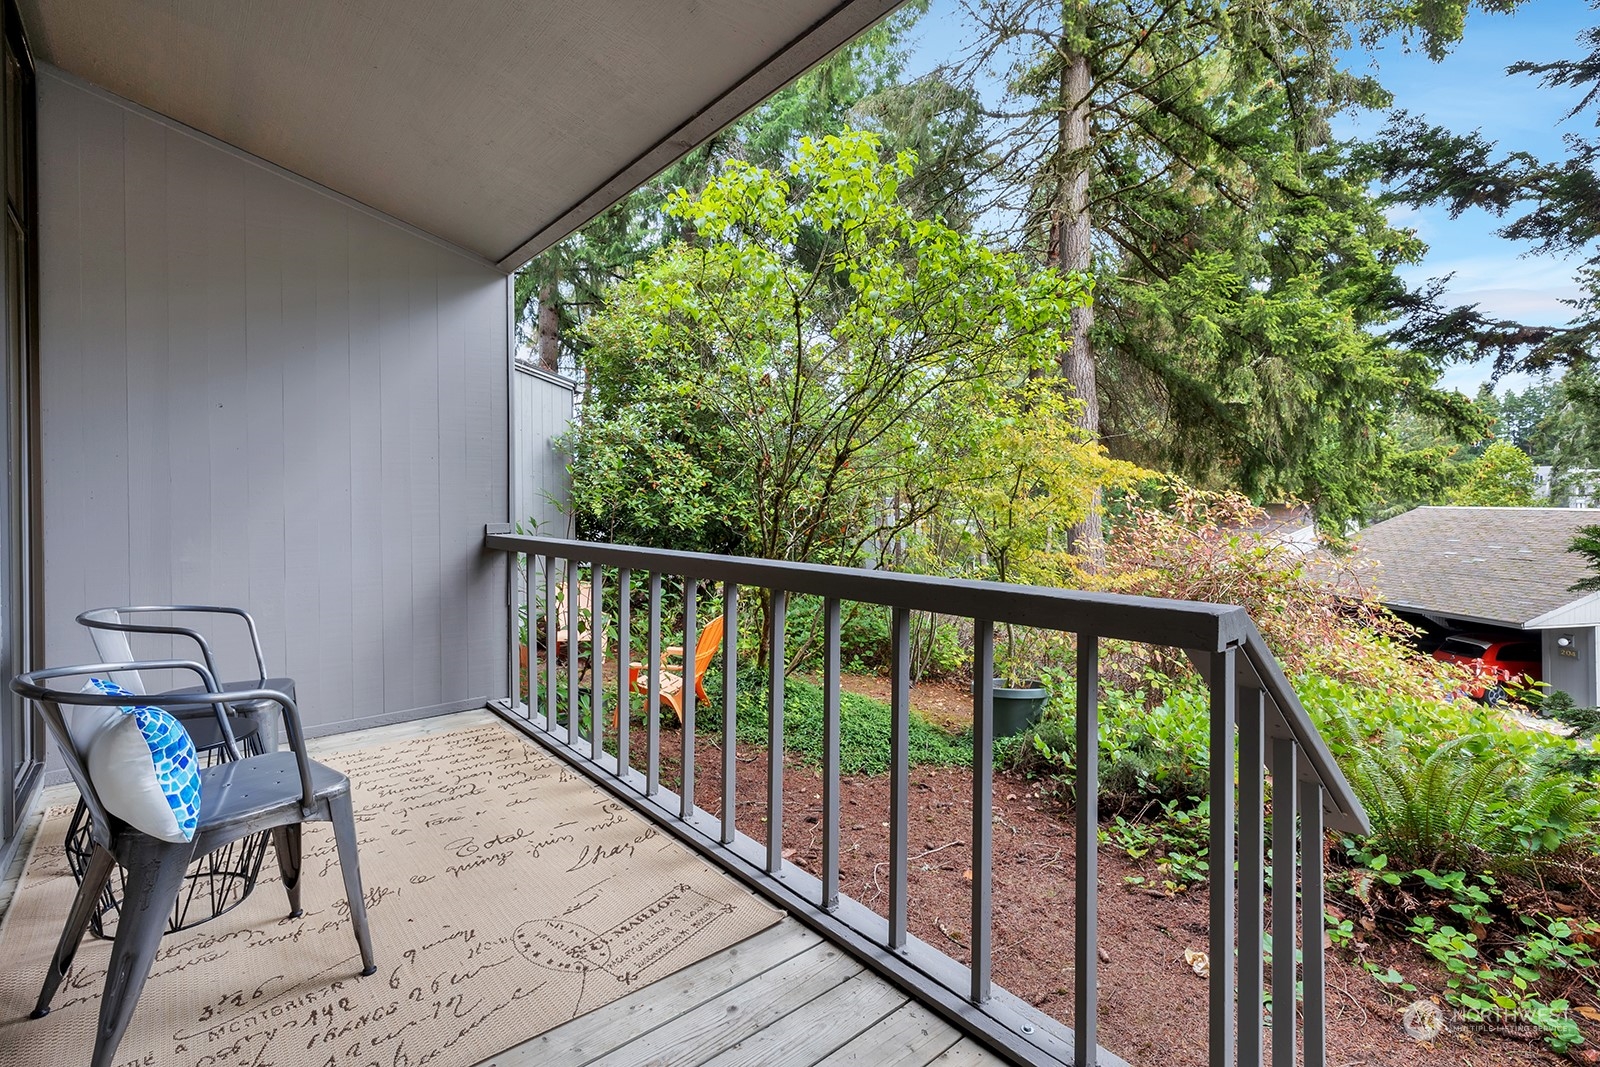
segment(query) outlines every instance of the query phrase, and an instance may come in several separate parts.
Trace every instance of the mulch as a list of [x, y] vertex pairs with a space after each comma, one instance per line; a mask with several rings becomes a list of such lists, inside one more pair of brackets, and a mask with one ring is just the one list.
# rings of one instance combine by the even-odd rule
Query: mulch
[[[1205, 886], [1170, 897], [1147, 886], [1160, 881], [1153, 861], [1133, 861], [1116, 847], [1099, 847], [1100, 1044], [1134, 1063], [1202, 1067], [1206, 1062], [1207, 983], [1184, 959], [1185, 950], [1207, 951], [1209, 921]], [[997, 984], [1070, 1026], [1072, 1016], [1075, 882], [1073, 815], [1021, 775], [994, 773], [993, 974]], [[1444, 985], [1414, 945], [1369, 937], [1369, 956], [1416, 981], [1420, 993], [1390, 994], [1341, 951], [1328, 951], [1328, 1064], [1332, 1067], [1408, 1067], [1422, 1063], [1465, 1067], [1529, 1067], [1573, 1062], [1546, 1049], [1535, 1039], [1486, 1030], [1450, 1030], [1432, 1043], [1415, 1042], [1400, 1026], [1405, 1004]], [[965, 769], [917, 768], [911, 772], [910, 932], [966, 964], [971, 883], [971, 772]], [[887, 910], [888, 778], [847, 775], [841, 785], [841, 889], [881, 914]], [[786, 859], [810, 871], [821, 872], [821, 775], [790, 758], [785, 765], [784, 839]], [[765, 838], [766, 749], [738, 745], [738, 829], [757, 840]], [[972, 699], [963, 686], [919, 685], [912, 704], [936, 721], [958, 726]], [[697, 741], [696, 802], [707, 811], [720, 811], [721, 753], [717, 739], [702, 735]], [[663, 737], [662, 784], [672, 788], [676, 735]], [[874, 695], [882, 679], [847, 677], [845, 688]], [[1129, 885], [1131, 876], [1144, 877], [1146, 886]], [[1592, 1032], [1588, 1047], [1600, 1044], [1600, 1032]]]

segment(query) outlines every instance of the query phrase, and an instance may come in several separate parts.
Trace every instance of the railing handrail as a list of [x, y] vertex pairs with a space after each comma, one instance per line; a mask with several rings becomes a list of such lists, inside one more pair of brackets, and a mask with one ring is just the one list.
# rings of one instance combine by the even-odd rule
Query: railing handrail
[[1309, 778], [1322, 784], [1329, 828], [1364, 834], [1371, 829], [1364, 809], [1248, 612], [1240, 606], [1122, 594], [1092, 592], [876, 570], [720, 555], [518, 534], [510, 523], [485, 526], [485, 548], [506, 552], [584, 559], [594, 563], [873, 604], [985, 619], [995, 623], [1028, 626], [1203, 652], [1239, 648], [1285, 731], [1299, 746]]
[[796, 593], [987, 619], [994, 622], [1093, 634], [1101, 638], [1129, 640], [1214, 652], [1242, 642], [1247, 628], [1254, 628], [1246, 612], [1239, 607], [1109, 593], [1096, 593], [877, 570], [731, 556], [516, 534], [511, 524], [486, 525], [486, 548], [503, 551], [580, 558], [605, 565], [675, 574], [754, 587], [780, 588]]

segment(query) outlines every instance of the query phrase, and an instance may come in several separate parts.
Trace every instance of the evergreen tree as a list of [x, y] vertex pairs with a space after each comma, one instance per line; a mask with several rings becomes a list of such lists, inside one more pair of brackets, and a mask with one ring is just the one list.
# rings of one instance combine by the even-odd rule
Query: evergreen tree
[[1600, 592], [1600, 524], [1582, 527], [1568, 547], [1569, 551], [1586, 557], [1588, 565], [1595, 573], [1582, 579], [1568, 589], [1573, 592]]
[[[1591, 363], [1600, 331], [1600, 139], [1570, 132], [1565, 138], [1569, 154], [1561, 160], [1541, 160], [1526, 152], [1498, 153], [1496, 144], [1478, 133], [1458, 134], [1403, 111], [1396, 114], [1364, 152], [1379, 168], [1390, 202], [1420, 205], [1444, 204], [1453, 219], [1469, 208], [1480, 208], [1510, 220], [1496, 232], [1508, 240], [1526, 242], [1534, 254], [1585, 255], [1578, 278], [1586, 293], [1573, 303], [1573, 319], [1560, 327], [1536, 326], [1485, 316], [1475, 306], [1444, 308], [1440, 282], [1418, 306], [1415, 324], [1417, 335], [1468, 360], [1493, 355], [1496, 376], [1511, 370], [1535, 371]], [[1592, 112], [1600, 125], [1600, 26], [1583, 31], [1578, 42], [1589, 51], [1580, 58], [1547, 62], [1517, 61], [1506, 72], [1536, 76], [1547, 87], [1570, 87], [1588, 90], [1566, 119]]]
[[1552, 503], [1563, 506], [1578, 492], [1591, 497], [1600, 481], [1600, 372], [1592, 365], [1579, 365], [1568, 370], [1562, 377], [1552, 410], [1546, 418], [1550, 465], [1554, 468], [1551, 487]]
[[[1344, 107], [1387, 105], [1388, 98], [1374, 81], [1341, 70], [1337, 55], [1353, 38], [1411, 25], [1428, 47], [1441, 49], [1460, 32], [1462, 8], [1212, 0], [1182, 5], [1074, 0], [989, 0], [968, 6], [985, 39], [971, 66], [1007, 75], [1009, 105], [998, 114], [1007, 208], [1044, 264], [1063, 271], [1093, 271], [1096, 303], [1074, 313], [1070, 343], [1058, 356], [1058, 374], [1082, 403], [1083, 425], [1120, 455], [1261, 495], [1295, 494], [1312, 500], [1330, 526], [1358, 513], [1386, 465], [1384, 425], [1399, 406], [1409, 406], [1471, 434], [1477, 419], [1466, 400], [1433, 391], [1440, 355], [1381, 335], [1414, 301], [1393, 270], [1423, 253], [1417, 240], [1390, 227], [1364, 188], [1371, 172], [1328, 139], [1328, 117]], [[1101, 528], [1092, 518], [1076, 530], [1091, 555]]]

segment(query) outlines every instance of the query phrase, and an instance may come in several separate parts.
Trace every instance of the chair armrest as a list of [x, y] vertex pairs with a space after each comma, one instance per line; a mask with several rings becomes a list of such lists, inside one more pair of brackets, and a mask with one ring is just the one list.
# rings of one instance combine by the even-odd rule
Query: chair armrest
[[662, 651], [663, 657], [668, 656], [674, 656], [682, 658], [684, 654], [684, 650], [682, 646], [670, 646]]
[[262, 688], [255, 689], [195, 694], [162, 694], [162, 705], [186, 707], [210, 703], [217, 707], [219, 716], [225, 720], [225, 705], [231, 703], [270, 700], [279, 705], [292, 752], [295, 756], [301, 783], [302, 797], [302, 814], [308, 817], [314, 812], [314, 796], [309, 757], [306, 751], [304, 731], [295, 701], [284, 692]]
[[145, 670], [188, 670], [197, 674], [205, 691], [188, 695], [181, 699], [161, 697], [158, 706], [196, 707], [211, 705], [231, 759], [237, 760], [243, 757], [228, 719], [227, 704], [236, 697], [219, 693], [220, 686], [215, 677], [205, 665], [187, 659], [91, 664], [40, 670], [17, 676], [11, 683], [12, 691], [31, 699], [81, 705], [116, 707], [126, 706], [130, 701], [140, 704], [157, 705], [157, 700], [148, 694], [123, 695], [54, 691], [44, 684], [56, 679]]

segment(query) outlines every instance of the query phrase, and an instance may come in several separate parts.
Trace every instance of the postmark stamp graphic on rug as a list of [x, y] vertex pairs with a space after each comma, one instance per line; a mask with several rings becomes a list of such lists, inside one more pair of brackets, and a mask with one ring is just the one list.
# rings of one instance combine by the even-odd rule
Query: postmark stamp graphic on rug
[[[467, 1067], [757, 933], [781, 915], [579, 776], [501, 726], [490, 725], [325, 756], [354, 784], [362, 872], [380, 970], [361, 979], [332, 834], [327, 824], [307, 825], [304, 844], [304, 917], [292, 921], [270, 857], [256, 890], [234, 912], [165, 939], [116, 1061], [122, 1065]], [[89, 1058], [110, 944], [86, 939], [48, 1017], [27, 1019], [75, 890], [61, 846], [70, 807], [51, 810], [0, 936], [0, 1047], [6, 1067], [48, 1067]]]

